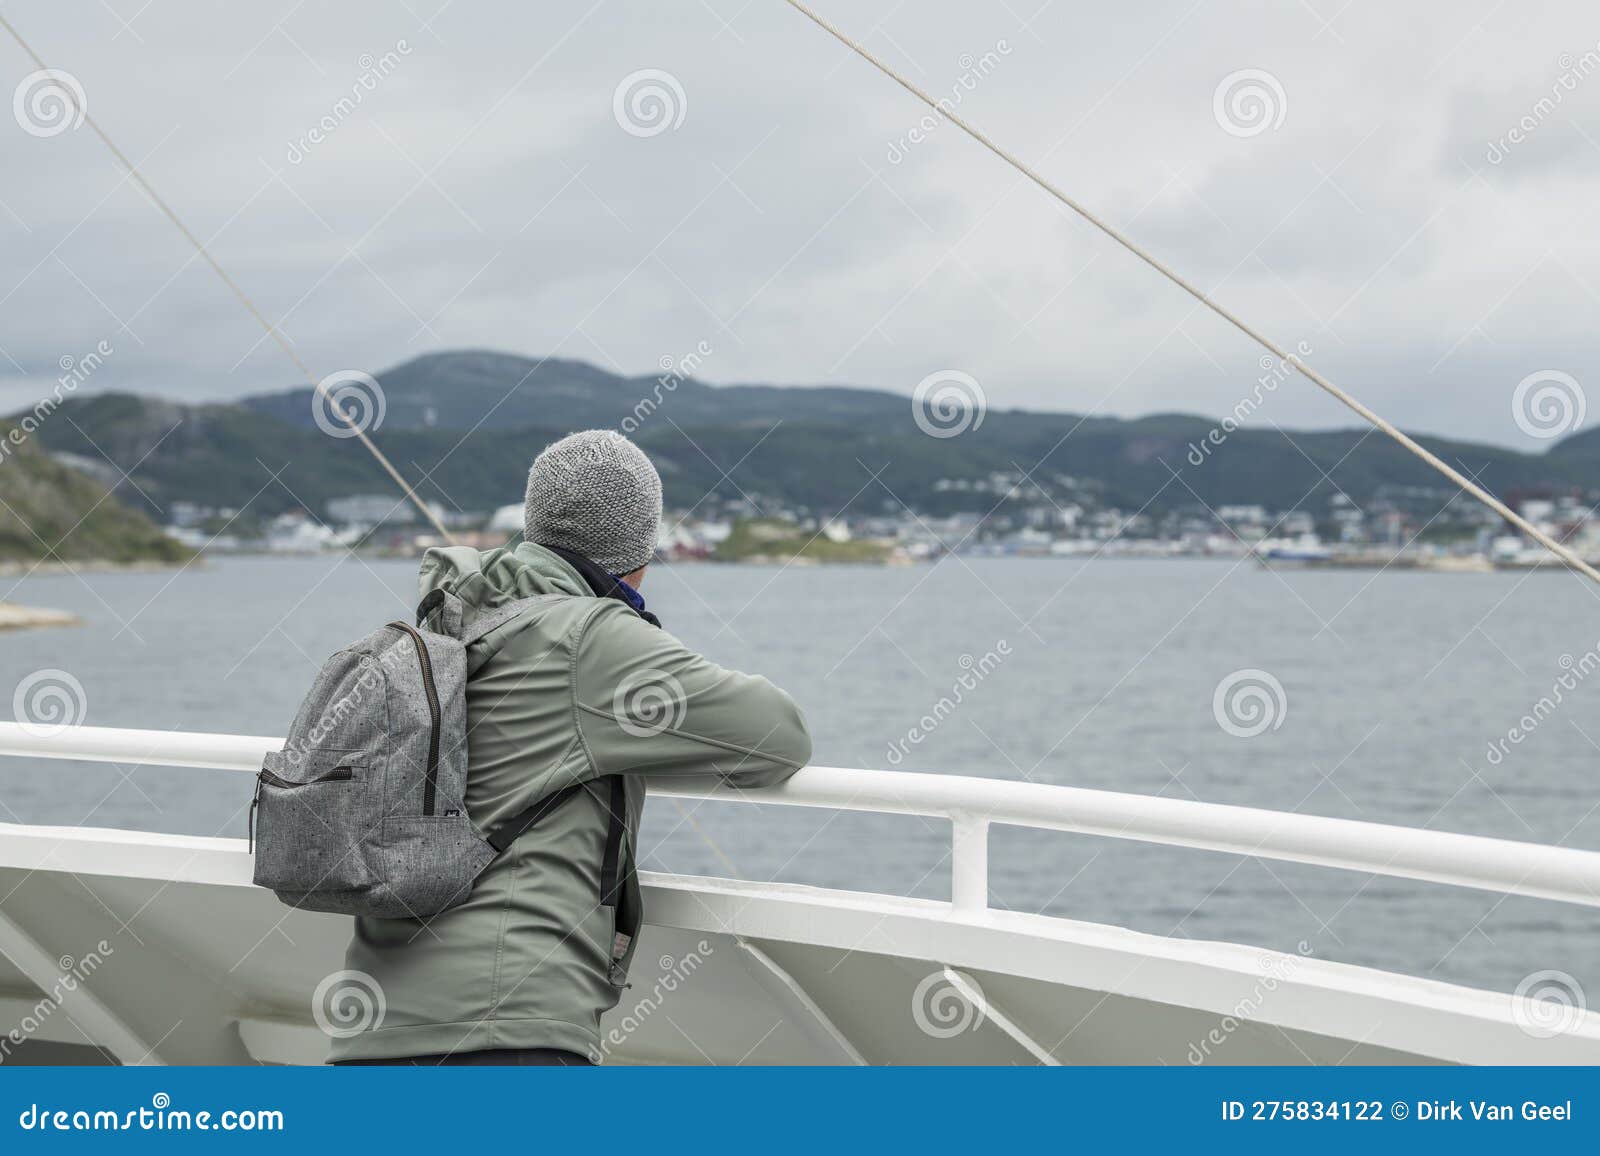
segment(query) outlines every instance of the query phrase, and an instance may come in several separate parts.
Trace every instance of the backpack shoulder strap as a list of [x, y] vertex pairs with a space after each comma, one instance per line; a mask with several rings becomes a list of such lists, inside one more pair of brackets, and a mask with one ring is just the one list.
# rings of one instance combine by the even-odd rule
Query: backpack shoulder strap
[[622, 775], [613, 775], [608, 777], [608, 827], [601, 872], [601, 901], [603, 905], [615, 906], [619, 903], [623, 880], [621, 864], [621, 855], [627, 820], [626, 786]]
[[479, 616], [461, 630], [459, 638], [463, 646], [470, 646], [498, 627], [514, 619], [533, 606], [563, 596], [546, 594], [511, 601]]
[[458, 596], [441, 588], [436, 588], [428, 593], [416, 607], [416, 627], [423, 627], [429, 617], [438, 614], [435, 630], [452, 637], [458, 636], [461, 627], [463, 604]]
[[[508, 602], [481, 615], [460, 631], [459, 640], [464, 648], [469, 648], [496, 629], [512, 621], [538, 604], [550, 601], [564, 595], [541, 595]], [[491, 658], [492, 654], [480, 653], [467, 659], [467, 672], [469, 677], [477, 673]]]
[[[627, 821], [625, 785], [619, 774], [593, 784], [606, 790], [608, 825], [601, 870], [601, 900], [603, 905], [614, 905], [619, 902], [622, 889], [621, 852]], [[572, 785], [548, 795], [506, 819], [485, 833], [485, 839], [499, 852], [504, 853], [520, 836], [592, 784], [585, 782]]]
[[583, 784], [575, 784], [543, 798], [506, 819], [483, 833], [485, 838], [498, 853], [503, 853], [523, 834], [583, 790]]
[[436, 626], [438, 632], [458, 639], [463, 646], [470, 646], [492, 631], [536, 604], [562, 597], [559, 593], [538, 595], [507, 602], [481, 615], [463, 629], [464, 608], [460, 598], [442, 589], [437, 589], [430, 592], [418, 605], [416, 615], [419, 628], [431, 616], [438, 614]]

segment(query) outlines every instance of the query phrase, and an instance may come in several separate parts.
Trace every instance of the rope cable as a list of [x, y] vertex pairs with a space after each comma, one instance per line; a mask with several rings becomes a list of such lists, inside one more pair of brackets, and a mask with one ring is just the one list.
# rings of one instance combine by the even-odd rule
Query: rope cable
[[1093, 212], [948, 107], [949, 102], [941, 102], [799, 0], [783, 0], [838, 41], [1029, 180], [1279, 359], [1282, 364], [1290, 366], [1449, 480], [1556, 555], [1569, 566], [1600, 584], [1600, 572], [1569, 548], [1529, 522], [1488, 491], [1434, 454], [1325, 376], [1227, 308], [1104, 219]]
[[[82, 123], [86, 123], [143, 192], [176, 228], [303, 374], [316, 392], [346, 425], [447, 543], [454, 545], [456, 541], [432, 509], [424, 503], [407, 480], [382, 452], [360, 424], [336, 400], [320, 379], [316, 377], [276, 326], [271, 323], [251, 298], [223, 267], [88, 112], [71, 85], [61, 85]], [[4, 14], [0, 12], [0, 23], [40, 71], [53, 72]]]

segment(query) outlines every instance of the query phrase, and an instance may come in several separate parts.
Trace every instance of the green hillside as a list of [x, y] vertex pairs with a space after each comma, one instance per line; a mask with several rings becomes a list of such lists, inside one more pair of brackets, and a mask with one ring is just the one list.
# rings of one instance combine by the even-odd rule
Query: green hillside
[[[1149, 512], [1243, 504], [1321, 508], [1337, 490], [1359, 503], [1399, 494], [1423, 518], [1453, 498], [1448, 482], [1380, 434], [1363, 430], [1318, 431], [1237, 430], [1203, 456], [1194, 450], [1216, 423], [1199, 415], [1161, 414], [1133, 420], [991, 409], [980, 426], [951, 438], [930, 437], [916, 426], [909, 397], [885, 391], [704, 385], [687, 378], [664, 390], [656, 379], [627, 379], [581, 363], [474, 352], [427, 355], [380, 375], [387, 412], [373, 437], [425, 496], [453, 509], [481, 511], [519, 500], [529, 461], [546, 442], [576, 428], [626, 427], [660, 465], [669, 506], [691, 507], [710, 494], [804, 508], [818, 514], [899, 512], [901, 502], [924, 514], [991, 510], [998, 502], [990, 476], [1025, 472], [1057, 502], [1084, 495], [1095, 504]], [[180, 498], [210, 506], [247, 507], [252, 518], [303, 506], [319, 513], [331, 497], [392, 491], [392, 483], [354, 440], [327, 436], [313, 423], [310, 391], [298, 390], [226, 404], [181, 405], [140, 396], [107, 394], [70, 398], [38, 435], [51, 450], [112, 458], [160, 508]], [[1600, 433], [1577, 434], [1542, 454], [1426, 437], [1422, 443], [1502, 495], [1600, 490]], [[118, 495], [132, 505], [146, 500], [125, 484]]]
[[0, 529], [0, 562], [66, 561], [71, 562], [182, 562], [192, 553], [164, 534], [144, 513], [128, 508], [97, 481], [51, 459], [30, 439], [13, 440], [11, 426], [0, 426]]

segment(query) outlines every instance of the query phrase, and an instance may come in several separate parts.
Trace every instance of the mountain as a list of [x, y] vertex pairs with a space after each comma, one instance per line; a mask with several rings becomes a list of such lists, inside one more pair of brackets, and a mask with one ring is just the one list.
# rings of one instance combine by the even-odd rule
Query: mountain
[[0, 562], [66, 561], [85, 562], [185, 561], [192, 553], [167, 536], [143, 514], [109, 495], [104, 484], [49, 457], [21, 428], [0, 425]]
[[1549, 464], [1557, 464], [1574, 476], [1593, 474], [1600, 471], [1600, 426], [1572, 434], [1554, 445], [1545, 456]]
[[[877, 421], [906, 416], [907, 398], [885, 391], [832, 387], [803, 388], [745, 385], [714, 387], [687, 377], [665, 387], [658, 376], [624, 378], [583, 362], [557, 359], [536, 360], [484, 350], [427, 354], [378, 375], [386, 405], [384, 424], [389, 429], [472, 429], [488, 418], [501, 428], [594, 428], [620, 425], [645, 398], [660, 398], [658, 411], [682, 425], [770, 423], [795, 419], [818, 423]], [[305, 387], [245, 399], [241, 404], [251, 410], [303, 428], [314, 428], [312, 389]]]
[[[902, 502], [920, 512], [987, 511], [997, 501], [993, 492], [972, 488], [997, 472], [1024, 472], [1062, 503], [1077, 494], [1130, 511], [1241, 504], [1321, 510], [1336, 491], [1359, 503], [1403, 494], [1424, 518], [1450, 500], [1454, 489], [1426, 466], [1376, 431], [1234, 430], [1218, 446], [1205, 443], [1216, 422], [1196, 415], [1158, 414], [1132, 420], [1016, 410], [990, 410], [980, 424], [954, 437], [932, 437], [917, 427], [910, 398], [883, 390], [742, 385], [714, 387], [689, 378], [625, 378], [581, 362], [474, 351], [423, 356], [378, 375], [385, 411], [372, 436], [423, 495], [462, 510], [485, 510], [519, 499], [529, 461], [545, 443], [576, 428], [624, 427], [658, 461], [670, 506], [688, 508], [713, 493], [730, 500], [745, 495], [826, 513], [898, 512]], [[68, 399], [37, 434], [51, 450], [98, 458], [102, 451], [139, 484], [118, 489], [128, 502], [153, 501], [152, 514], [178, 498], [269, 515], [302, 505], [319, 513], [333, 496], [392, 492], [392, 482], [354, 440], [327, 435], [315, 421], [312, 390], [296, 389], [225, 403], [184, 405], [133, 395], [102, 394]], [[1576, 434], [1540, 455], [1448, 439], [1420, 438], [1424, 445], [1501, 495], [1600, 489], [1600, 430]]]

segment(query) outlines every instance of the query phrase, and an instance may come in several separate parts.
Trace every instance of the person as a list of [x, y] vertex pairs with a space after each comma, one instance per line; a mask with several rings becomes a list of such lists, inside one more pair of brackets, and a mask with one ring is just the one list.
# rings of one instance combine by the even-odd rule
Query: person
[[785, 781], [809, 760], [812, 744], [795, 701], [764, 678], [718, 667], [661, 628], [639, 592], [658, 539], [662, 481], [646, 454], [615, 431], [589, 430], [560, 439], [537, 456], [527, 482], [524, 542], [486, 551], [466, 547], [430, 548], [421, 564], [420, 593], [447, 590], [463, 600], [463, 625], [508, 601], [549, 594], [468, 648], [466, 811], [478, 831], [488, 831], [535, 804], [542, 813], [484, 869], [467, 901], [429, 919], [357, 919], [345, 966], [382, 992], [381, 1012], [365, 1031], [333, 1039], [333, 1063], [587, 1064], [600, 1057], [600, 1016], [620, 1000], [644, 915], [634, 862], [647, 781], [691, 776], [752, 790]]

